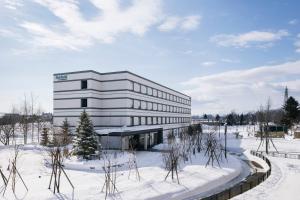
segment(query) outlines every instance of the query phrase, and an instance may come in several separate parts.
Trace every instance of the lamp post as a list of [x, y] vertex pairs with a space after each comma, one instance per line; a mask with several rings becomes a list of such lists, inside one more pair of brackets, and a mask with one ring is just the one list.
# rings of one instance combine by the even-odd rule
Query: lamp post
[[227, 158], [227, 123], [225, 123], [225, 129], [224, 133], [225, 139], [225, 147], [224, 152], [226, 160]]

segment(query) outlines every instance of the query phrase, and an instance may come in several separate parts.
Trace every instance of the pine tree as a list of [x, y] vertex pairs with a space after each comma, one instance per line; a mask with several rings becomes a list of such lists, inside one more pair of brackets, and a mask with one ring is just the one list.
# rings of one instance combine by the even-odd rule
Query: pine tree
[[42, 131], [41, 137], [41, 141], [40, 144], [44, 146], [47, 146], [49, 143], [49, 137], [48, 133], [49, 129], [45, 127], [44, 127]]
[[65, 146], [71, 143], [72, 142], [72, 138], [70, 128], [69, 122], [67, 121], [67, 117], [63, 122], [61, 129], [62, 145]]
[[294, 97], [289, 97], [286, 102], [284, 106], [283, 107], [284, 112], [283, 121], [282, 119], [283, 124], [289, 127], [290, 127], [299, 119], [300, 111], [299, 105], [298, 101], [293, 98]]
[[244, 123], [244, 117], [243, 112], [240, 116], [240, 125], [243, 125]]
[[215, 119], [218, 123], [220, 121], [220, 117], [218, 113], [215, 118]]
[[79, 125], [76, 129], [76, 136], [74, 142], [73, 150], [75, 155], [81, 156], [85, 159], [88, 159], [91, 154], [94, 154], [97, 149], [98, 144], [95, 138], [94, 134], [95, 134], [94, 130], [93, 125], [86, 111], [83, 111], [83, 112], [80, 117]]
[[204, 114], [203, 117], [205, 120], [208, 120], [208, 118], [207, 114]]

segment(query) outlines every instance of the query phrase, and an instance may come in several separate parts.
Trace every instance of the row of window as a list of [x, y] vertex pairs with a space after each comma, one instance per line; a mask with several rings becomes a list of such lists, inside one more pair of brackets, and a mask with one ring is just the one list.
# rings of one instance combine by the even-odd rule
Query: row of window
[[[147, 95], [156, 97], [167, 100], [183, 104], [188, 105], [190, 105], [190, 100], [185, 99], [175, 95], [170, 94], [166, 92], [161, 91], [145, 85], [140, 84], [136, 82], [133, 82], [133, 90], [142, 94], [147, 94]], [[88, 81], [86, 80], [81, 80], [81, 89], [87, 89], [88, 87]]]
[[144, 125], [157, 125], [168, 124], [185, 123], [190, 123], [190, 118], [182, 117], [130, 117], [130, 124], [131, 126]]
[[183, 98], [180, 97], [166, 92], [162, 91], [159, 90], [142, 84], [135, 82], [131, 81], [133, 82], [133, 90], [140, 93], [145, 94], [167, 100], [183, 104], [188, 105], [190, 105], [190, 100]]
[[[135, 100], [131, 102], [133, 103], [132, 104], [131, 108], [145, 110], [158, 111], [162, 112], [181, 113], [186, 114], [190, 114], [191, 110], [187, 108], [177, 107], [178, 106], [173, 106], [162, 104], [150, 102], [139, 100]], [[82, 98], [81, 101], [81, 107], [84, 108], [88, 107], [88, 102], [86, 98]]]
[[146, 101], [140, 100], [133, 100], [132, 105], [131, 107], [136, 109], [147, 110], [158, 111], [162, 112], [166, 112], [181, 113], [188, 114], [192, 111], [188, 108], [186, 108], [174, 106], [163, 104]]

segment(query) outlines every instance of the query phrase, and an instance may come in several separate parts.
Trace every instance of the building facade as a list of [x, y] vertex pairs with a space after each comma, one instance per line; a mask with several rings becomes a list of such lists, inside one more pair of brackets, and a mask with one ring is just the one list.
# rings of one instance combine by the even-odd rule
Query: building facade
[[60, 126], [65, 118], [67, 118], [72, 127], [76, 127], [80, 114], [84, 110], [88, 113], [91, 118], [94, 125], [95, 129], [104, 129], [121, 127], [150, 126], [162, 127], [164, 135], [170, 130], [176, 133], [180, 132], [183, 128], [189, 125], [191, 121], [191, 98], [184, 94], [127, 71], [101, 73], [90, 70], [88, 71], [82, 71], [54, 74], [54, 89], [53, 93], [54, 101], [54, 125]]

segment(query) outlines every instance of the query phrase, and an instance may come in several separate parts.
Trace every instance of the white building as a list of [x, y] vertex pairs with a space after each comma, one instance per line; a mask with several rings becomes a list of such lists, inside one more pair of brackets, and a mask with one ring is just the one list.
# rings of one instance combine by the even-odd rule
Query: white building
[[104, 73], [88, 70], [90, 71], [82, 71], [54, 74], [54, 124], [59, 127], [66, 117], [73, 128], [76, 126], [80, 115], [83, 110], [87, 112], [91, 118], [96, 130], [105, 129], [114, 129], [124, 127], [146, 127], [147, 130], [152, 127], [162, 129], [165, 137], [167, 132], [171, 130], [177, 133], [190, 124], [191, 118], [191, 98], [184, 94], [130, 72], [126, 71]]

